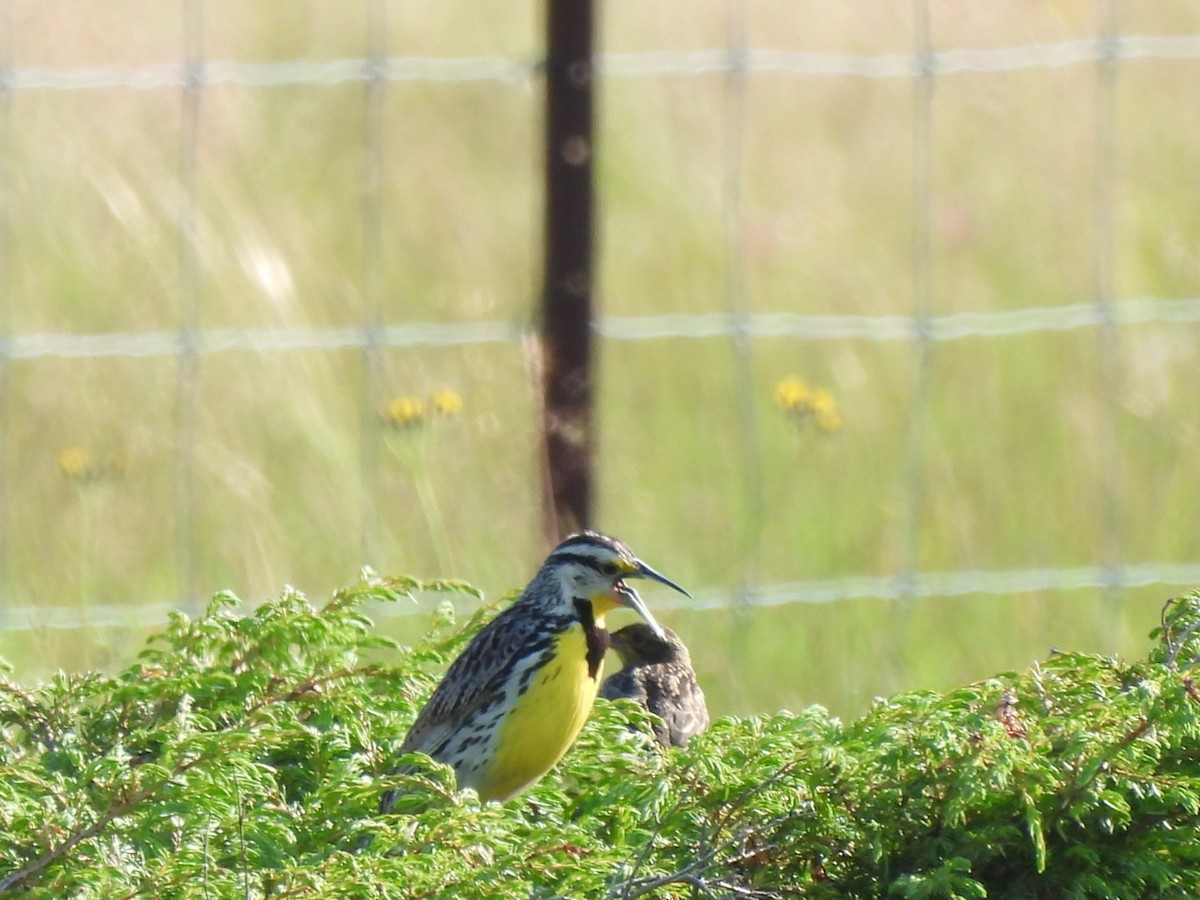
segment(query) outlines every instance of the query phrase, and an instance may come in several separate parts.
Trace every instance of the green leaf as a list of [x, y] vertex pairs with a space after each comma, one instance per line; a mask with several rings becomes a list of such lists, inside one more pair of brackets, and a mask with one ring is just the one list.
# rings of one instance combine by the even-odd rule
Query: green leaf
[[1040, 874], [1045, 872], [1047, 863], [1047, 846], [1042, 824], [1042, 818], [1031, 796], [1026, 791], [1021, 791], [1020, 795], [1021, 807], [1025, 827], [1034, 851], [1034, 867], [1036, 872]]

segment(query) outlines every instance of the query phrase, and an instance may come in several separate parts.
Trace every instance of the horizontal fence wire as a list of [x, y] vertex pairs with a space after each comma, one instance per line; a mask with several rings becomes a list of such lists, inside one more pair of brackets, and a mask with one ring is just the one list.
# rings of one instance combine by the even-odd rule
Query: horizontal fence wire
[[[761, 607], [795, 604], [818, 604], [850, 600], [876, 600], [887, 603], [906, 602], [914, 598], [957, 598], [969, 596], [1156, 586], [1187, 588], [1200, 584], [1200, 563], [1141, 562], [1108, 569], [1095, 566], [993, 570], [922, 571], [908, 576], [857, 575], [766, 584], [739, 592], [729, 588], [709, 588], [693, 591], [690, 600], [669, 595], [649, 604], [655, 611], [676, 609], [703, 610], [728, 609], [733, 603]], [[171, 601], [133, 605], [90, 603], [87, 609], [87, 628], [151, 628], [163, 625], [179, 605]], [[78, 606], [16, 606], [8, 610], [4, 631], [68, 630], [82, 627]], [[424, 607], [388, 604], [373, 610], [384, 618], [416, 614]], [[465, 597], [453, 603], [460, 612], [474, 611], [479, 601]], [[424, 596], [417, 591], [416, 600], [441, 603], [447, 599], [445, 592]]]
[[[1200, 298], [1175, 299], [1143, 297], [1117, 301], [1107, 307], [1085, 303], [994, 312], [968, 312], [922, 317], [906, 315], [811, 315], [784, 313], [733, 314], [721, 313], [599, 317], [594, 325], [599, 336], [620, 341], [715, 338], [742, 335], [752, 338], [791, 338], [805, 340], [861, 339], [875, 341], [912, 340], [919, 337], [939, 342], [975, 337], [999, 337], [1074, 330], [1108, 324], [1127, 326], [1200, 323]], [[166, 331], [85, 334], [53, 333], [15, 334], [0, 342], [0, 357], [8, 359], [175, 356], [185, 351], [208, 354], [236, 351], [336, 350], [372, 347], [437, 347], [497, 343], [519, 343], [535, 331], [531, 323], [488, 320], [452, 323], [417, 322], [366, 329], [351, 326], [324, 328], [287, 326], [267, 328], [215, 328], [184, 332]]]
[[[1165, 36], [1131, 35], [1043, 44], [977, 49], [946, 49], [925, 54], [847, 54], [768, 50], [709, 49], [686, 52], [601, 53], [598, 68], [603, 76], [634, 77], [736, 72], [872, 78], [901, 78], [932, 74], [994, 73], [1033, 68], [1053, 68], [1112, 60], [1200, 60], [1200, 35]], [[325, 86], [375, 81], [458, 82], [520, 82], [541, 73], [542, 63], [498, 57], [407, 57], [347, 58], [323, 61], [295, 60], [252, 62], [229, 60], [202, 61], [195, 64], [165, 63], [131, 67], [24, 67], [0, 73], [0, 89], [37, 89], [71, 91], [122, 88], [145, 90], [202, 85], [230, 85], [246, 87]]]

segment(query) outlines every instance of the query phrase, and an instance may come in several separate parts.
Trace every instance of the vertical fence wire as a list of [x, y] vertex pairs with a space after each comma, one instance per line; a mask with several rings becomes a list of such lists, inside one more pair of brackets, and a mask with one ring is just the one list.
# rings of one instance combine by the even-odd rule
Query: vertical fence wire
[[381, 447], [377, 424], [377, 406], [380, 393], [383, 314], [383, 207], [382, 192], [384, 137], [384, 107], [387, 83], [383, 76], [388, 47], [386, 0], [366, 0], [367, 77], [364, 83], [364, 139], [362, 185], [362, 271], [363, 339], [361, 352], [360, 521], [362, 563], [378, 566], [380, 516], [378, 499], [381, 483], [380, 455]]
[[743, 582], [734, 588], [742, 605], [752, 596], [759, 582], [764, 512], [761, 463], [754, 386], [753, 346], [748, 327], [749, 313], [747, 302], [745, 259], [741, 246], [743, 229], [743, 182], [747, 117], [746, 12], [743, 0], [727, 0], [725, 9], [726, 42], [729, 64], [724, 77], [722, 204], [722, 219], [725, 299], [730, 322], [729, 341], [734, 360], [733, 370], [740, 444], [740, 488], [744, 524], [739, 539], [741, 563], [738, 576]]
[[11, 74], [14, 68], [11, 0], [0, 0], [0, 295], [5, 299], [0, 304], [0, 631], [8, 626], [8, 611], [11, 606], [10, 587], [9, 512], [10, 508], [8, 476], [13, 451], [12, 426], [12, 360], [10, 348], [12, 329], [14, 282], [11, 272], [13, 258], [12, 235], [12, 182], [11, 109], [12, 101]]
[[179, 343], [175, 401], [175, 505], [176, 563], [180, 601], [184, 608], [196, 608], [199, 602], [195, 531], [196, 505], [196, 447], [200, 357], [199, 348], [201, 286], [199, 269], [197, 179], [199, 134], [204, 73], [204, 0], [183, 0], [184, 82], [181, 93], [181, 112], [178, 172], [180, 204], [178, 246], [179, 290]]
[[1105, 601], [1109, 634], [1104, 635], [1111, 648], [1118, 647], [1124, 558], [1121, 512], [1122, 475], [1119, 431], [1121, 372], [1119, 327], [1114, 314], [1116, 249], [1114, 184], [1117, 176], [1117, 136], [1116, 113], [1119, 70], [1118, 45], [1120, 34], [1116, 0], [1099, 0], [1101, 42], [1104, 49], [1097, 64], [1093, 198], [1095, 213], [1094, 232], [1094, 272], [1098, 326], [1097, 332], [1099, 379], [1103, 420], [1101, 426], [1102, 462], [1105, 472], [1102, 501], [1103, 531], [1100, 563], [1106, 574]]
[[931, 328], [935, 310], [932, 255], [931, 218], [933, 163], [933, 103], [936, 86], [936, 73], [929, 0], [917, 0], [914, 5], [914, 56], [916, 67], [912, 96], [911, 169], [913, 332], [915, 364], [914, 382], [903, 468], [903, 511], [901, 524], [898, 597], [891, 649], [890, 676], [896, 684], [904, 683], [907, 669], [906, 625], [916, 597], [920, 570], [920, 532], [924, 487], [925, 441], [931, 401], [935, 342]]
[[729, 342], [733, 358], [734, 392], [740, 448], [738, 478], [742, 521], [738, 539], [739, 561], [735, 575], [741, 582], [732, 586], [735, 615], [729, 651], [733, 658], [745, 658], [751, 652], [752, 600], [760, 588], [764, 511], [761, 458], [755, 397], [753, 346], [748, 327], [749, 316], [745, 275], [745, 259], [742, 249], [743, 223], [743, 193], [748, 91], [746, 13], [744, 0], [727, 0], [725, 7], [726, 51], [730, 60], [724, 74], [722, 154], [722, 222], [725, 301], [730, 323]]

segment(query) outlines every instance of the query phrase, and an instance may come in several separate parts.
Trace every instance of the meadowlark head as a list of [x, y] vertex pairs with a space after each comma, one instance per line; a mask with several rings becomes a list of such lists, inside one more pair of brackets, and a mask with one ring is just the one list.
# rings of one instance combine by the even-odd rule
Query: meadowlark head
[[549, 554], [538, 576], [557, 582], [557, 595], [568, 600], [579, 598], [589, 601], [600, 615], [617, 606], [633, 609], [645, 620], [654, 634], [662, 636], [663, 632], [635, 589], [626, 580], [641, 578], [657, 581], [689, 597], [687, 591], [637, 558], [625, 544], [613, 538], [596, 532], [586, 531], [569, 536]]

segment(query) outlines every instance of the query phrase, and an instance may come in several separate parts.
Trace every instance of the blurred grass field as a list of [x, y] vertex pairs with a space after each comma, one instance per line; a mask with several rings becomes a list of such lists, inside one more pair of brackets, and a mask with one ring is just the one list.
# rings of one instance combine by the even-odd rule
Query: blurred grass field
[[[599, 527], [624, 537], [649, 562], [690, 588], [728, 595], [728, 609], [663, 612], [689, 643], [717, 714], [821, 703], [842, 714], [898, 687], [943, 686], [1026, 665], [1053, 647], [1114, 652], [1140, 649], [1171, 587], [926, 598], [906, 607], [869, 599], [748, 609], [736, 605], [744, 586], [921, 570], [1062, 568], [1102, 565], [1115, 538], [1126, 562], [1199, 562], [1200, 324], [1125, 324], [1109, 349], [1094, 328], [939, 342], [932, 351], [925, 416], [913, 419], [921, 374], [911, 341], [755, 339], [745, 366], [730, 339], [604, 340], [599, 347]], [[913, 270], [924, 207], [913, 172], [917, 94], [911, 80], [753, 73], [738, 85], [723, 74], [612, 76], [599, 82], [600, 300], [605, 315], [728, 312], [735, 297], [750, 311], [905, 316], [927, 298], [935, 314], [1006, 311], [1092, 302], [1109, 271], [1115, 298], [1200, 298], [1200, 211], [1190, 190], [1200, 152], [1200, 60], [1124, 60], [1117, 69], [1112, 173], [1103, 169], [1104, 98], [1098, 64], [942, 75], [934, 83], [929, 161], [929, 298]], [[364, 322], [532, 322], [539, 287], [540, 81], [473, 83], [386, 82], [374, 101], [364, 85], [207, 86], [201, 91], [194, 202], [180, 184], [183, 107], [179, 89], [12, 90], [0, 108], [5, 179], [1, 326], [7, 335], [174, 331], [194, 296], [200, 328], [360, 327]], [[253, 602], [292, 584], [317, 599], [368, 564], [381, 571], [468, 579], [495, 597], [524, 583], [540, 559], [536, 408], [527, 346], [505, 343], [381, 350], [370, 378], [360, 350], [233, 350], [201, 356], [195, 388], [193, 554], [197, 599], [225, 587]], [[28, 679], [60, 666], [119, 666], [131, 658], [148, 627], [144, 611], [182, 595], [178, 360], [170, 356], [35, 357], [2, 362], [0, 654]], [[536, 4], [507, 4], [503, 14], [460, 3], [380, 3], [202, 4], [200, 44], [207, 59], [324, 61], [369, 54], [538, 59], [541, 21]], [[185, 45], [182, 6], [146, 0], [111, 7], [12, 0], [11, 68], [177, 64]], [[750, 0], [732, 20], [751, 48], [907, 55], [917, 42], [912, 7]], [[1054, 44], [1100, 34], [1103, 3], [930, 4], [934, 50]], [[720, 49], [732, 40], [726, 3], [640, 4], [604, 3], [600, 40], [610, 53]], [[796, 427], [772, 399], [777, 381], [793, 374], [832, 391], [845, 424], [834, 435]], [[1194, 3], [1114, 4], [1121, 34], [1200, 35]], [[425, 398], [447, 387], [464, 398], [463, 411], [399, 431], [377, 418], [394, 396]], [[127, 609], [121, 627], [57, 629], [49, 616], [15, 621], [14, 609]], [[60, 471], [60, 452], [78, 447], [111, 476], [84, 484]], [[195, 214], [195, 270], [181, 251], [180, 221]], [[415, 635], [428, 610], [382, 624]], [[914, 426], [923, 451], [912, 469]]]

